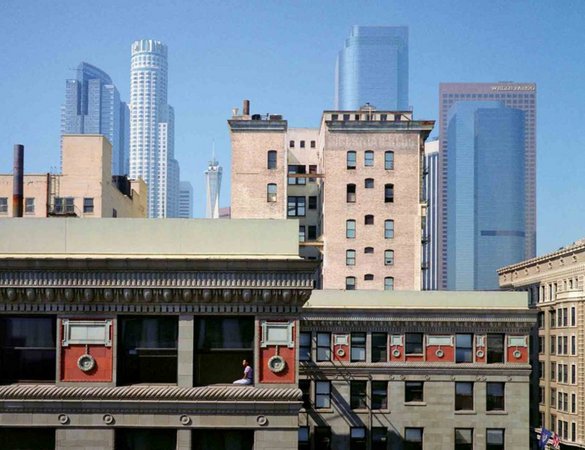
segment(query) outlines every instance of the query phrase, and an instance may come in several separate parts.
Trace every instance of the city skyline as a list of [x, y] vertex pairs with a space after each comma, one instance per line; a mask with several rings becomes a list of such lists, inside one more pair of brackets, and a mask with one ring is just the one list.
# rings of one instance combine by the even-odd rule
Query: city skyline
[[[577, 19], [585, 6], [578, 4], [572, 10], [530, 3], [530, 15], [526, 15], [526, 2], [518, 2], [501, 10], [502, 1], [486, 6], [485, 15], [476, 16], [472, 5], [454, 1], [447, 11], [427, 1], [417, 7], [394, 4], [390, 9], [373, 6], [364, 9], [348, 3], [338, 18], [317, 19], [326, 6], [306, 4], [303, 12], [298, 8], [269, 6], [244, 8], [222, 6], [195, 8], [180, 2], [171, 11], [147, 2], [140, 14], [142, 21], [130, 27], [115, 27], [130, 20], [134, 13], [131, 8], [89, 8], [89, 12], [103, 18], [110, 33], [106, 40], [95, 40], [79, 31], [97, 26], [79, 13], [79, 8], [57, 3], [50, 8], [18, 4], [10, 1], [2, 5], [2, 25], [9, 39], [2, 44], [6, 49], [0, 60], [5, 66], [23, 60], [43, 67], [45, 83], [37, 88], [32, 81], [33, 73], [19, 73], [18, 79], [9, 70], [0, 76], [8, 104], [19, 102], [35, 108], [35, 127], [31, 129], [19, 104], [2, 112], [1, 118], [8, 132], [0, 136], [2, 149], [21, 141], [27, 146], [26, 170], [40, 172], [58, 164], [59, 106], [62, 102], [62, 83], [69, 67], [81, 60], [87, 60], [106, 71], [117, 82], [122, 98], [128, 98], [128, 85], [119, 82], [128, 75], [127, 49], [130, 42], [144, 36], [160, 39], [172, 48], [171, 64], [173, 76], [169, 83], [170, 97], [175, 99], [177, 91], [185, 94], [173, 105], [181, 110], [177, 131], [177, 158], [199, 173], [206, 167], [207, 155], [194, 155], [191, 149], [208, 147], [214, 138], [222, 152], [217, 156], [228, 164], [228, 139], [224, 124], [232, 107], [238, 105], [242, 98], [250, 98], [260, 108], [277, 108], [298, 125], [315, 123], [317, 113], [332, 104], [335, 57], [343, 40], [355, 24], [407, 25], [409, 29], [410, 63], [410, 95], [417, 117], [438, 118], [438, 82], [468, 81], [529, 80], [539, 85], [538, 182], [538, 255], [580, 238], [579, 213], [571, 201], [559, 202], [558, 198], [578, 196], [585, 190], [572, 167], [579, 166], [585, 157], [580, 150], [583, 138], [578, 135], [569, 139], [585, 99], [571, 80], [584, 76], [582, 62], [567, 56], [577, 49], [582, 32]], [[65, 24], [82, 37], [73, 46], [38, 21], [42, 17], [55, 29]], [[31, 39], [45, 34], [55, 39], [54, 47], [38, 49], [30, 45]], [[218, 41], [220, 34], [210, 30], [219, 27], [218, 31], [236, 33], [240, 40], [225, 47]], [[285, 30], [292, 19], [313, 32], [297, 40], [298, 31]], [[181, 24], [187, 19], [199, 25], [179, 34], [171, 24]], [[0, 167], [4, 173], [10, 170], [10, 153], [1, 151]], [[258, 31], [257, 20], [278, 18], [275, 22]], [[21, 30], [15, 29], [16, 17], [31, 18]], [[210, 14], [223, 17], [222, 23], [205, 24]], [[202, 196], [196, 200], [196, 216], [203, 216]], [[433, 21], [420, 20], [420, 7], [424, 8]], [[523, 57], [535, 45], [541, 49], [529, 59]], [[202, 191], [203, 180], [191, 180], [197, 191]], [[295, 61], [293, 71], [286, 64], [292, 57]], [[542, 71], [548, 65], [554, 65], [555, 71]], [[250, 24], [241, 26], [245, 18], [252, 18]], [[212, 54], [205, 49], [211, 47], [219, 49]], [[229, 204], [225, 194], [220, 206]], [[474, 24], [472, 34], [469, 27], [471, 16]], [[454, 25], [445, 33], [446, 23]], [[565, 114], [558, 114], [560, 104]], [[195, 10], [202, 13], [194, 19]], [[547, 214], [554, 207], [555, 215]], [[440, 52], [433, 51], [440, 44]]]

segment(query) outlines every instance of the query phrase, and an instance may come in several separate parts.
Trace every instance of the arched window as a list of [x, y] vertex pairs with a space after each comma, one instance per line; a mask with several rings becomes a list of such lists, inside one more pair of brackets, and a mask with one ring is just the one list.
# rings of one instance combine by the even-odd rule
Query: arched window
[[394, 251], [389, 249], [386, 249], [384, 253], [384, 264], [387, 265], [393, 265], [394, 263]]
[[355, 203], [356, 201], [356, 185], [354, 184], [347, 184], [346, 189], [346, 201], [349, 203]]
[[374, 188], [374, 179], [372, 178], [366, 178], [365, 181], [364, 186], [367, 190], [368, 189]]
[[373, 281], [374, 279], [374, 275], [372, 274], [365, 274], [364, 276], [364, 280], [367, 281]]
[[392, 151], [386, 151], [385, 154], [385, 169], [388, 170], [393, 170], [394, 168], [394, 152]]
[[348, 290], [355, 290], [356, 286], [356, 281], [355, 277], [351, 276], [352, 277], [346, 277], [345, 286], [346, 284], [345, 289]]
[[355, 169], [356, 167], [356, 151], [351, 150], [347, 152], [347, 153], [346, 159], [347, 169]]
[[365, 247], [364, 249], [364, 253], [367, 254], [373, 254], [374, 252], [374, 248], [372, 247]]
[[277, 167], [277, 152], [274, 150], [269, 150], [267, 153], [267, 169], [276, 169]]
[[394, 200], [394, 185], [392, 184], [385, 184], [384, 195], [384, 199], [385, 203], [392, 203]]
[[384, 227], [384, 236], [386, 239], [390, 239], [394, 237], [394, 221], [389, 219], [390, 220], [385, 220]]
[[356, 237], [356, 221], [354, 220], [347, 220], [346, 223], [346, 238], [352, 238], [352, 239]]
[[267, 202], [276, 202], [277, 200], [277, 185], [274, 183], [270, 183], [268, 184], [267, 185]]
[[366, 215], [365, 218], [365, 222], [364, 220], [365, 225], [373, 225], [374, 223], [374, 216], [372, 215]]
[[348, 249], [347, 251], [346, 249], [346, 265], [349, 266], [354, 266], [356, 263], [356, 251], [352, 249]]
[[373, 167], [374, 165], [374, 152], [370, 150], [366, 150], [368, 151], [365, 151], [364, 160], [364, 166], [367, 167]]
[[384, 280], [384, 290], [394, 290], [394, 278], [392, 277], [385, 277]]

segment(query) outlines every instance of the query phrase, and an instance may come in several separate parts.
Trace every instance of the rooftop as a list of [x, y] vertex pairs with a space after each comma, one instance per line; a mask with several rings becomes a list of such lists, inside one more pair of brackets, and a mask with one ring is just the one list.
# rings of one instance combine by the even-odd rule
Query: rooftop
[[569, 253], [570, 254], [577, 252], [581, 252], [585, 250], [585, 238], [582, 238], [555, 251], [539, 256], [506, 266], [498, 269], [498, 274], [503, 274], [503, 273], [516, 270], [540, 263]]

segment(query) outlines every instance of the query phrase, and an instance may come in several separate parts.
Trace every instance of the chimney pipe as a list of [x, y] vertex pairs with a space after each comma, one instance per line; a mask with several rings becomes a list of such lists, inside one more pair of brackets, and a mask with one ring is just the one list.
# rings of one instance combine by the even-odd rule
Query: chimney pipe
[[248, 100], [244, 100], [243, 103], [243, 115], [249, 115], [250, 113], [250, 101]]
[[14, 147], [14, 156], [13, 179], [13, 217], [23, 217], [23, 188], [24, 166], [23, 162], [24, 158], [24, 146], [20, 144], [16, 144]]

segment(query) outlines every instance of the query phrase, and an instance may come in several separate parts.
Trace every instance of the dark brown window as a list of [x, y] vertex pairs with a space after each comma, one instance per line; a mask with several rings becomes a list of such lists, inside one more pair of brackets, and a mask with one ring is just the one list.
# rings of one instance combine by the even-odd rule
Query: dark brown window
[[356, 201], [356, 185], [354, 184], [347, 184], [346, 189], [346, 199], [347, 203], [355, 203]]
[[371, 354], [372, 362], [387, 362], [387, 333], [372, 333], [372, 350]]
[[[254, 446], [254, 430], [234, 429], [198, 429], [192, 431], [192, 448], [195, 450], [230, 450], [234, 449], [241, 450], [253, 450]], [[149, 450], [158, 450], [158, 447], [138, 447], [136, 450], [148, 449]]]
[[455, 382], [455, 410], [474, 410], [473, 387], [473, 382]]
[[423, 428], [405, 428], [404, 443], [403, 450], [423, 450]]
[[29, 427], [13, 428], [8, 428], [2, 427], [0, 430], [0, 440], [2, 449], [11, 450], [55, 450], [56, 446], [55, 429], [51, 428], [33, 428]]
[[373, 427], [371, 430], [371, 450], [387, 450], [388, 446], [388, 431], [386, 427]]
[[366, 215], [364, 221], [365, 225], [373, 225], [374, 223], [374, 216], [372, 215]]
[[367, 450], [367, 429], [364, 427], [351, 427], [350, 432], [350, 450]]
[[300, 380], [299, 383], [299, 388], [302, 392], [302, 396], [303, 408], [308, 409], [312, 408], [311, 407], [310, 394], [310, 389], [311, 381], [309, 380]]
[[505, 383], [501, 382], [488, 382], [486, 385], [486, 411], [505, 411]]
[[423, 354], [423, 333], [406, 333], [405, 338], [406, 343], [405, 348], [405, 354]]
[[424, 402], [424, 382], [418, 381], [405, 381], [405, 403], [416, 402]]
[[314, 448], [321, 450], [331, 450], [331, 427], [319, 426], [314, 428]]
[[504, 335], [500, 334], [488, 334], [487, 339], [487, 363], [504, 363]]
[[366, 361], [366, 333], [351, 333], [351, 362]]
[[363, 409], [367, 408], [367, 381], [350, 381], [350, 404], [352, 409]]
[[127, 429], [121, 428], [115, 430], [115, 450], [136, 450], [140, 449], [151, 450], [175, 450], [177, 443], [177, 433], [175, 429]]
[[269, 150], [267, 154], [267, 169], [276, 169], [277, 167], [277, 152], [274, 150]]
[[392, 184], [385, 184], [384, 196], [384, 200], [387, 204], [388, 203], [394, 202], [394, 185]]
[[387, 409], [388, 383], [385, 381], [371, 381], [371, 409], [376, 410]]
[[469, 428], [455, 428], [455, 450], [473, 450], [473, 429]]

